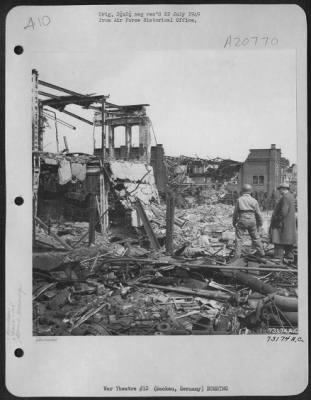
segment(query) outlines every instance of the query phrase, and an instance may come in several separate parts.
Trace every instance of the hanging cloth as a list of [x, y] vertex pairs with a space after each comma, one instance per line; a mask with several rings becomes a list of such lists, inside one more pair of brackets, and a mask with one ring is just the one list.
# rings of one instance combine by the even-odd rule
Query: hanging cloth
[[65, 160], [60, 161], [60, 166], [58, 170], [59, 182], [60, 185], [64, 185], [72, 180], [72, 175], [70, 162], [69, 161], [64, 159]]
[[72, 176], [74, 177], [80, 181], [84, 181], [86, 177], [86, 164], [74, 163], [71, 164], [71, 168]]

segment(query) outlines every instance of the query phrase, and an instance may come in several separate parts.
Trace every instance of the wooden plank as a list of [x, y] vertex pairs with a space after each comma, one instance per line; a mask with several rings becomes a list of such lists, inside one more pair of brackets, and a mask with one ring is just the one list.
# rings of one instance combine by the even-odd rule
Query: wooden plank
[[96, 211], [97, 209], [95, 195], [94, 193], [90, 193], [89, 204], [89, 245], [94, 244], [95, 242], [95, 236], [96, 218]]
[[72, 247], [65, 242], [55, 234], [53, 232], [49, 232], [49, 228], [48, 227], [39, 217], [35, 216], [34, 217], [35, 221], [51, 236], [56, 240], [63, 246], [67, 249], [70, 250], [72, 250]]
[[151, 226], [146, 214], [141, 203], [139, 199], [137, 199], [135, 203], [135, 207], [143, 223], [145, 230], [152, 245], [152, 246], [155, 250], [159, 250], [160, 246], [158, 241]]
[[154, 288], [165, 291], [174, 292], [184, 294], [189, 294], [198, 296], [205, 297], [221, 301], [227, 301], [232, 297], [230, 294], [219, 291], [213, 291], [202, 289], [193, 289], [185, 287], [164, 286], [152, 284], [148, 284], [138, 283], [135, 285], [145, 287]]
[[167, 191], [166, 214], [166, 252], [171, 255], [172, 255], [173, 251], [173, 237], [174, 225], [175, 203], [175, 197], [173, 192], [169, 190], [170, 191]]

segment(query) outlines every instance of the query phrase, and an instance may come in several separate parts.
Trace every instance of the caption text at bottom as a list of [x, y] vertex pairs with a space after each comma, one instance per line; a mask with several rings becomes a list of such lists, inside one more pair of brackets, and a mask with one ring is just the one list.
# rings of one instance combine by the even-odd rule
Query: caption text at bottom
[[115, 391], [120, 392], [147, 392], [151, 391], [156, 392], [194, 392], [223, 391], [227, 391], [229, 390], [228, 386], [223, 386], [219, 385], [215, 386], [191, 386], [193, 387], [187, 386], [181, 386], [177, 387], [171, 386], [151, 386], [143, 385], [138, 387], [132, 386], [107, 386], [103, 386], [104, 391], [108, 391], [111, 392]]

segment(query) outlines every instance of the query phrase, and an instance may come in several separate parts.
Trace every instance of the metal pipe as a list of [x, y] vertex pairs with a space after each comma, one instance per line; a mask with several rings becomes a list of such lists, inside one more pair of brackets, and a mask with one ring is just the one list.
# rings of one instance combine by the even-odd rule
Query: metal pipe
[[[247, 273], [243, 272], [231, 272], [230, 275], [238, 281], [250, 287], [252, 290], [257, 291], [264, 294], [271, 294], [277, 292], [279, 289], [267, 283], [265, 283]], [[229, 272], [226, 273], [229, 274]]]
[[79, 116], [71, 112], [65, 110], [61, 110], [63, 111], [59, 111], [61, 112], [71, 116], [77, 119], [90, 125], [93, 125], [93, 122]]
[[150, 284], [136, 283], [137, 286], [139, 286], [159, 289], [160, 290], [179, 293], [186, 294], [190, 294], [198, 296], [206, 297], [217, 300], [222, 301], [228, 301], [230, 300], [232, 296], [226, 293], [219, 291], [213, 291], [202, 289], [192, 289], [184, 287], [165, 286], [159, 285]]
[[289, 322], [295, 325], [298, 325], [298, 312], [292, 312], [286, 311], [288, 312], [283, 312], [284, 316], [288, 319]]
[[[76, 130], [76, 127], [58, 118], [57, 117], [57, 122], [73, 130]], [[55, 119], [51, 116], [47, 114], [46, 115], [46, 111], [48, 111], [53, 112], [50, 110], [46, 110], [42, 113], [47, 117], [54, 120]]]
[[281, 309], [282, 311], [291, 312], [297, 312], [298, 310], [298, 298], [296, 297], [288, 297], [280, 295], [274, 294], [270, 295], [268, 295], [265, 299], [265, 301], [272, 300], [274, 301], [275, 305]]
[[190, 264], [183, 264], [181, 265], [185, 267], [196, 268], [217, 269], [220, 270], [232, 270], [230, 271], [238, 270], [257, 271], [278, 272], [286, 272], [297, 273], [297, 269], [290, 269], [282, 268], [268, 267], [266, 266], [262, 267], [258, 266], [258, 267], [236, 266], [231, 266], [230, 264], [224, 265], [212, 265], [204, 264], [200, 265], [200, 264], [196, 265]]

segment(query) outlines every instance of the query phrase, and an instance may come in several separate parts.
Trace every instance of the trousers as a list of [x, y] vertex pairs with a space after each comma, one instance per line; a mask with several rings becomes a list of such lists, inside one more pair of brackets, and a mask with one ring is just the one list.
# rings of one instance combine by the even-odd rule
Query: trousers
[[282, 260], [283, 260], [284, 255], [287, 258], [294, 258], [293, 252], [294, 246], [292, 245], [285, 245], [275, 244], [274, 247], [274, 258], [278, 258]]
[[250, 214], [242, 214], [239, 219], [236, 225], [236, 230], [235, 235], [236, 233], [235, 246], [235, 257], [240, 257], [242, 252], [242, 238], [245, 231], [247, 231], [251, 238], [254, 246], [259, 252], [262, 255], [264, 255], [262, 244], [258, 231], [255, 216]]

